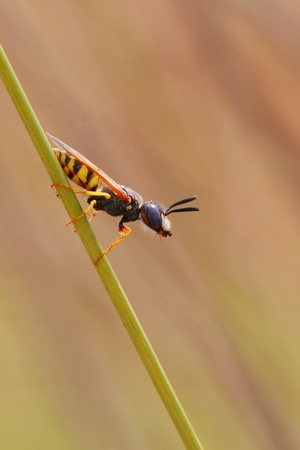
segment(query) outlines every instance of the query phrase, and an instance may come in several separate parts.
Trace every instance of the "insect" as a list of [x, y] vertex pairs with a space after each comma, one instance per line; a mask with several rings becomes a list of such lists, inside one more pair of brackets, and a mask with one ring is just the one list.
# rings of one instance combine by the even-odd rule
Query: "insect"
[[121, 216], [119, 223], [118, 231], [119, 235], [115, 241], [111, 243], [94, 264], [97, 264], [100, 259], [123, 241], [131, 233], [131, 229], [124, 224], [126, 223], [141, 220], [144, 224], [155, 232], [161, 237], [165, 237], [172, 236], [171, 224], [167, 216], [176, 212], [182, 212], [199, 211], [199, 208], [191, 207], [176, 208], [176, 207], [190, 202], [196, 199], [196, 196], [189, 197], [178, 201], [165, 208], [159, 203], [151, 201], [144, 202], [141, 196], [130, 188], [118, 184], [102, 170], [92, 163], [87, 158], [59, 139], [47, 133], [48, 138], [54, 145], [53, 150], [63, 170], [70, 180], [81, 188], [81, 189], [62, 184], [54, 184], [51, 186], [61, 186], [72, 190], [76, 193], [85, 194], [88, 198], [89, 207], [79, 216], [66, 224], [68, 225], [74, 222], [83, 216], [91, 213], [91, 218], [96, 215], [99, 211], [103, 211], [112, 216]]

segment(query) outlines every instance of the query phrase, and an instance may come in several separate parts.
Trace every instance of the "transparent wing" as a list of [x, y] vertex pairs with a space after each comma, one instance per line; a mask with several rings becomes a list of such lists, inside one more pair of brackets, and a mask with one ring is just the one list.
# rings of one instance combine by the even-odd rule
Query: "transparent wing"
[[54, 144], [53, 150], [68, 156], [71, 160], [66, 161], [66, 159], [58, 158], [65, 172], [72, 181], [88, 190], [89, 186], [88, 185], [93, 176], [93, 187], [97, 187], [100, 182], [100, 180], [112, 189], [118, 197], [126, 201], [130, 201], [130, 198], [121, 187], [118, 183], [117, 183], [102, 170], [77, 151], [59, 139], [48, 133], [46, 133], [51, 143]]

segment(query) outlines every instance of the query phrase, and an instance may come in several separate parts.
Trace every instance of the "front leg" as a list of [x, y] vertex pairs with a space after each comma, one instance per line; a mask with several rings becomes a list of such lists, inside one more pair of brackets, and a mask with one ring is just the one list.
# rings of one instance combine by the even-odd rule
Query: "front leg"
[[124, 225], [122, 221], [120, 221], [119, 226], [118, 232], [119, 234], [118, 238], [108, 246], [108, 247], [102, 254], [94, 263], [94, 265], [97, 265], [98, 263], [103, 257], [108, 255], [112, 249], [121, 243], [128, 237], [132, 230], [128, 227]]

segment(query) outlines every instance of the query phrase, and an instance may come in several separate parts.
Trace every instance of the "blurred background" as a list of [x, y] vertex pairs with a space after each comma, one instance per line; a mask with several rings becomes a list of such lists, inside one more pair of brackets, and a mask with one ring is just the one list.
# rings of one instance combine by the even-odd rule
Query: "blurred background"
[[[0, 40], [45, 130], [77, 149], [119, 182], [136, 190], [146, 198], [168, 204], [194, 194], [201, 212], [171, 216], [174, 236], [162, 241], [133, 222], [133, 234], [108, 256], [205, 449], [290, 450], [299, 449], [300, 329], [300, 210], [299, 206], [300, 132], [299, 122], [300, 94], [300, 5], [291, 1], [151, 1], [102, 0], [37, 2], [37, 0], [0, 2]], [[4, 87], [1, 83], [1, 149], [0, 294], [0, 445], [2, 449], [110, 449], [183, 449], [182, 444], [77, 236], [63, 225], [69, 218], [50, 186], [50, 181]], [[118, 219], [100, 213], [92, 225], [104, 248], [117, 236]]]

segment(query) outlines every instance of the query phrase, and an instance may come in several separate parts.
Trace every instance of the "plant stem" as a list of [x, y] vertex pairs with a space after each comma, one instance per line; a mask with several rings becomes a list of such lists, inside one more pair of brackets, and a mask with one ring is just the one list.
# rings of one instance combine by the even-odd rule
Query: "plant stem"
[[[95, 268], [131, 339], [162, 400], [184, 444], [187, 449], [199, 450], [203, 449], [161, 365], [118, 280], [108, 260], [105, 256]], [[1, 45], [0, 48], [0, 74], [6, 88], [21, 118], [34, 145], [38, 152], [53, 183], [69, 184], [53, 152], [46, 136], [23, 90], [21, 85], [8, 60]], [[74, 223], [80, 238], [91, 260], [95, 261], [103, 252], [85, 216]], [[81, 207], [74, 193], [70, 189], [57, 188], [61, 199], [71, 219], [78, 216], [82, 213]]]

